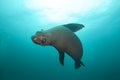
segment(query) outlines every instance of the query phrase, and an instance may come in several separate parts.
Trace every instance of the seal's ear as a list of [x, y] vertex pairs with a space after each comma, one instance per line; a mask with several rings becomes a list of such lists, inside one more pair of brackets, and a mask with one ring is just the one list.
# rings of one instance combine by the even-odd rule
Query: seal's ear
[[42, 32], [45, 30], [41, 29], [41, 33]]
[[41, 35], [43, 33], [43, 29], [40, 30], [42, 31], [38, 31], [37, 30], [36, 35]]

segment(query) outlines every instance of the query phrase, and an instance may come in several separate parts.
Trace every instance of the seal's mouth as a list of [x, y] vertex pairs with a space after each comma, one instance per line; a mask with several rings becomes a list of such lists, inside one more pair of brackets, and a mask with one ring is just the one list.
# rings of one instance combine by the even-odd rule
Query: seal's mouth
[[37, 44], [44, 45], [46, 44], [46, 38], [41, 36], [32, 36], [32, 41]]
[[41, 43], [38, 41], [40, 41], [39, 38], [35, 37], [37, 36], [32, 36], [32, 41], [37, 44]]
[[32, 41], [36, 41], [37, 39], [37, 37], [33, 36], [32, 37]]

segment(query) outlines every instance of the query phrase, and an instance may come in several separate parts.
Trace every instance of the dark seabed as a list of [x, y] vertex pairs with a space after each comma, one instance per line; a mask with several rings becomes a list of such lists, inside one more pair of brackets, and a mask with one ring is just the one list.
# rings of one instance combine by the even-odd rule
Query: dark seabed
[[[39, 5], [40, 9], [33, 8], [33, 9], [26, 7], [26, 1], [31, 1], [29, 0], [0, 0], [0, 80], [120, 80], [120, 1], [118, 0], [105, 0], [106, 2], [109, 1], [106, 6], [103, 0], [102, 0], [101, 1], [100, 5], [94, 8], [89, 10], [84, 14], [78, 14], [80, 13], [79, 8], [75, 10], [70, 10], [74, 12], [71, 12], [71, 14], [69, 9], [67, 14], [63, 9], [64, 13], [58, 14], [57, 12], [57, 15], [53, 13], [54, 11], [50, 12], [49, 9], [45, 10], [41, 10], [49, 7], [49, 6], [44, 8], [44, 7]], [[85, 25], [85, 28], [84, 28], [80, 30], [75, 33], [81, 40], [83, 45], [84, 50], [84, 54], [82, 58], [83, 63], [84, 62], [85, 66], [80, 68], [76, 70], [74, 68], [74, 62], [66, 53], [65, 58], [65, 65], [61, 66], [58, 59], [58, 54], [57, 50], [50, 46], [45, 47], [34, 44], [31, 40], [31, 36], [37, 31], [42, 29], [46, 29], [54, 27], [54, 26], [68, 23], [72, 23], [71, 22], [81, 23]], [[62, 16], [65, 18], [61, 18], [62, 14], [70, 15], [68, 16]], [[39, 0], [40, 5], [41, 5], [42, 1], [43, 0]], [[94, 0], [96, 1], [100, 1], [101, 0], [98, 0]], [[81, 7], [80, 4], [78, 7]], [[70, 8], [66, 8], [64, 9], [68, 9]]]

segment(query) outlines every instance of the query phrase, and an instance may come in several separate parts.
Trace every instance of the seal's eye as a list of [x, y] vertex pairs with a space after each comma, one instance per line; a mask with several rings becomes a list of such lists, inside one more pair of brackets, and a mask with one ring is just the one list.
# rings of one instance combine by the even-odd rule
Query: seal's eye
[[38, 35], [38, 36], [43, 34], [43, 29], [40, 30], [42, 31], [38, 31], [37, 30], [36, 35]]
[[43, 44], [47, 43], [46, 42], [46, 39], [44, 39], [40, 42]]
[[41, 35], [43, 33], [41, 31], [37, 31], [36, 34], [37, 35]]

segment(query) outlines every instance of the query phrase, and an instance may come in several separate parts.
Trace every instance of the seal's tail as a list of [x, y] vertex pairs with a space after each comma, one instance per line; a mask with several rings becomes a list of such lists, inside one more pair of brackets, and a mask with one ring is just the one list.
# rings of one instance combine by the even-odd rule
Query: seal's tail
[[69, 29], [73, 32], [75, 32], [83, 28], [85, 26], [82, 24], [75, 23], [72, 23], [63, 25], [65, 27]]

